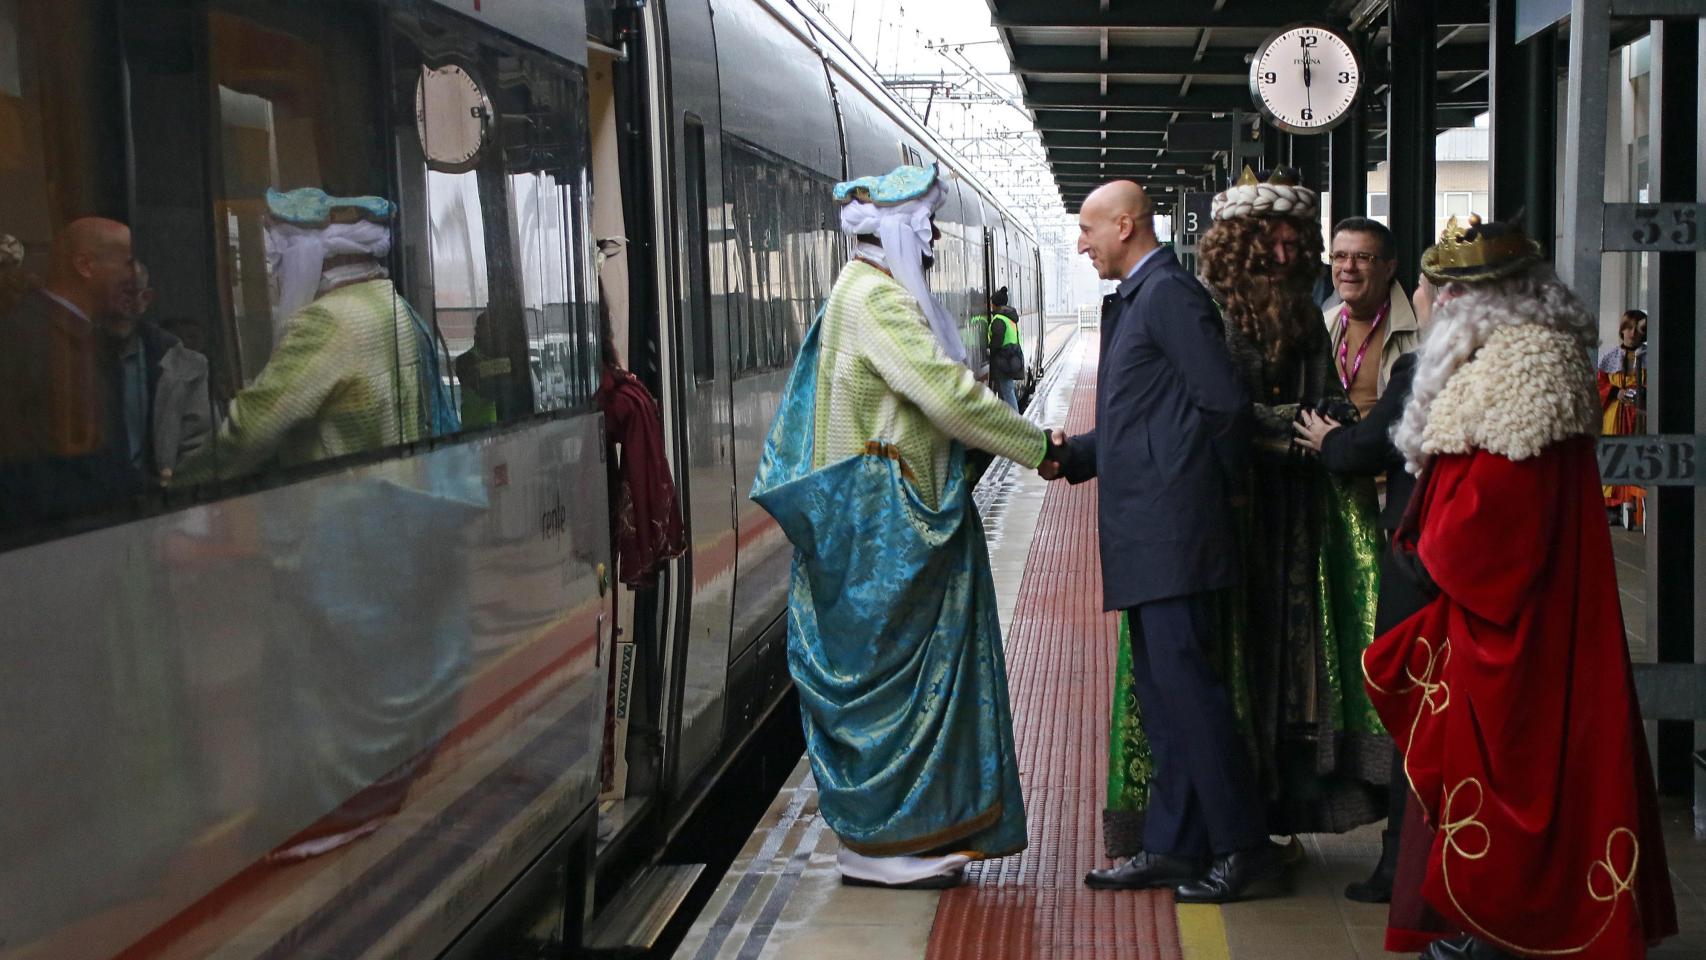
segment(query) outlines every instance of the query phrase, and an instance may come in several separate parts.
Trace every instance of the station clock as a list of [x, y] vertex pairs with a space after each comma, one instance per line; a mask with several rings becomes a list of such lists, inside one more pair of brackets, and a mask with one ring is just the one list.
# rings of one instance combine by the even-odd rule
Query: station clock
[[1319, 134], [1332, 128], [1348, 116], [1359, 94], [1363, 78], [1355, 52], [1346, 37], [1328, 27], [1312, 24], [1300, 24], [1281, 29], [1260, 45], [1251, 60], [1250, 86], [1255, 105], [1266, 120], [1276, 128], [1295, 134]]
[[486, 145], [493, 116], [492, 105], [480, 84], [468, 71], [457, 65], [448, 65], [436, 69], [424, 67], [417, 82], [416, 97], [417, 134], [429, 168], [443, 173], [462, 173], [475, 168]]

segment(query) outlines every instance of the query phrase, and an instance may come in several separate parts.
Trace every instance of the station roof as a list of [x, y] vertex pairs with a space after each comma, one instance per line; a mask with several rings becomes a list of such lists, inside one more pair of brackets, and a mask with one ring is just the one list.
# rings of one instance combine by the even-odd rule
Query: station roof
[[[1019, 77], [1025, 103], [1034, 118], [1067, 209], [1072, 213], [1093, 186], [1117, 177], [1139, 178], [1160, 203], [1170, 202], [1180, 190], [1212, 187], [1217, 153], [1168, 151], [1165, 134], [1170, 123], [1224, 118], [1234, 111], [1255, 115], [1248, 84], [1249, 58], [1262, 41], [1279, 28], [1307, 21], [1347, 28], [1363, 42], [1370, 157], [1384, 156], [1384, 96], [1389, 85], [1388, 52], [1391, 40], [1383, 0], [987, 0], [994, 24]], [[1438, 0], [1436, 124], [1440, 130], [1469, 125], [1488, 103], [1488, 0]]]

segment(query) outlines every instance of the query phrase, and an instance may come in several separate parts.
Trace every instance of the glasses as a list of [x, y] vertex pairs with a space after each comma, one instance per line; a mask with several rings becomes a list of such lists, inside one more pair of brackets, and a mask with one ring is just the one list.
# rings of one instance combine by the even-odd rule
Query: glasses
[[1360, 266], [1368, 266], [1382, 258], [1379, 254], [1360, 251], [1356, 252], [1336, 251], [1330, 254], [1330, 261], [1337, 266], [1353, 261]]

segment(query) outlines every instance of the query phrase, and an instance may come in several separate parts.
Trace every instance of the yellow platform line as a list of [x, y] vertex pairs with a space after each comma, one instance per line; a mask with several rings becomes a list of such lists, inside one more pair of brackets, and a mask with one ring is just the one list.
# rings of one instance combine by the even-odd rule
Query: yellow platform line
[[1231, 960], [1221, 907], [1213, 904], [1183, 904], [1176, 906], [1177, 922], [1183, 960]]

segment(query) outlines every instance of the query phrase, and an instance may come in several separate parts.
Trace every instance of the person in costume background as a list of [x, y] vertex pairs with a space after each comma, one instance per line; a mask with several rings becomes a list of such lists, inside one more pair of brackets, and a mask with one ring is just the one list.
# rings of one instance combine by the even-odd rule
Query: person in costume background
[[1423, 270], [1438, 289], [1431, 326], [1417, 361], [1412, 397], [1393, 439], [1420, 485], [1396, 545], [1434, 599], [1382, 637], [1363, 656], [1367, 690], [1404, 753], [1407, 780], [1434, 834], [1422, 866], [1425, 902], [1470, 935], [1429, 944], [1425, 958], [1569, 956], [1590, 960], [1631, 960], [1677, 929], [1648, 754], [1634, 694], [1608, 530], [1603, 518], [1594, 438], [1600, 426], [1591, 351], [1596, 334], [1593, 316], [1541, 261], [1540, 249], [1514, 225], [1491, 222], [1463, 231], [1454, 220], [1423, 258]]
[[1048, 436], [997, 398], [968, 369], [957, 326], [926, 286], [926, 271], [933, 262], [934, 213], [945, 197], [937, 167], [908, 166], [835, 186], [842, 230], [853, 242], [853, 258], [842, 270], [800, 350], [766, 443], [751, 495], [778, 523], [796, 548], [789, 602], [788, 662], [800, 698], [808, 753], [824, 818], [842, 843], [837, 862], [845, 883], [902, 887], [950, 887], [971, 859], [1012, 854], [1027, 844], [995, 595], [981, 522], [973, 506], [964, 460], [969, 446], [1036, 468], [1053, 450]]
[[1244, 576], [1240, 593], [1228, 597], [1221, 628], [1227, 667], [1243, 680], [1242, 716], [1250, 727], [1271, 830], [1277, 833], [1341, 832], [1384, 817], [1392, 751], [1356, 675], [1359, 654], [1372, 640], [1378, 582], [1377, 502], [1370, 478], [1333, 476], [1296, 443], [1293, 425], [1304, 410], [1323, 406], [1342, 423], [1357, 419], [1332, 360], [1328, 332], [1310, 295], [1322, 251], [1317, 194], [1284, 171], [1261, 183], [1247, 169], [1244, 178], [1212, 201], [1212, 226], [1201, 241], [1202, 279], [1222, 305], [1228, 347], [1254, 403], [1255, 439], [1242, 516]]
[[[1601, 424], [1603, 435], [1611, 436], [1646, 433], [1645, 413], [1647, 353], [1644, 328], [1648, 316], [1643, 311], [1631, 309], [1621, 315], [1619, 327], [1619, 343], [1600, 355], [1597, 373], [1598, 394], [1603, 412]], [[1605, 485], [1602, 492], [1607, 509], [1620, 509], [1627, 503], [1635, 506], [1631, 526], [1639, 525], [1644, 493], [1641, 487], [1628, 485]]]

